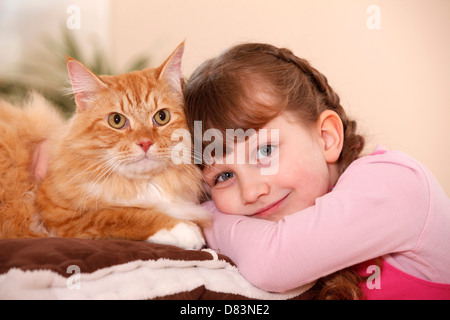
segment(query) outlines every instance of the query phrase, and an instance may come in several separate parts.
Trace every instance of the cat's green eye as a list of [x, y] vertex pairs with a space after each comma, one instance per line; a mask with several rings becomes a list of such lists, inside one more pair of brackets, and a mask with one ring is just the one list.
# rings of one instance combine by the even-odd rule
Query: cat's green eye
[[122, 129], [125, 125], [127, 121], [126, 117], [121, 114], [117, 113], [112, 113], [108, 118], [108, 122], [110, 126], [116, 129]]
[[170, 120], [170, 114], [169, 110], [165, 109], [161, 109], [163, 110], [160, 110], [155, 114], [153, 118], [155, 123], [160, 126], [166, 125]]

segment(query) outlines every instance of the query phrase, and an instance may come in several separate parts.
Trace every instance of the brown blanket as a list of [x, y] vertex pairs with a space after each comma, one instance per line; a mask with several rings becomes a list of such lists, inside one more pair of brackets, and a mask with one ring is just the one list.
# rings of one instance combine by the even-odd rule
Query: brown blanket
[[22, 239], [0, 240], [0, 299], [195, 299], [292, 299], [305, 298], [302, 294], [313, 285], [308, 285], [283, 294], [268, 293], [253, 286], [242, 277], [233, 263], [229, 258], [208, 249], [200, 250], [186, 250], [173, 246], [123, 240], [95, 240], [48, 238], [41, 239]]

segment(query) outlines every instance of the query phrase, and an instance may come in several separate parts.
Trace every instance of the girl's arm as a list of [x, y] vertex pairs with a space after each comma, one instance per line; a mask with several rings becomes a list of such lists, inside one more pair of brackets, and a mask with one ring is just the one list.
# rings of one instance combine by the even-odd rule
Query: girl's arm
[[413, 168], [396, 163], [384, 162], [371, 162], [370, 159], [350, 166], [342, 176], [333, 191], [316, 200], [316, 205], [287, 216], [277, 222], [241, 216], [223, 214], [214, 209], [214, 220], [212, 228], [206, 231], [206, 238], [211, 247], [230, 257], [236, 264], [244, 277], [256, 286], [267, 291], [282, 292], [311, 282], [323, 276], [367, 260], [395, 252], [413, 250], [417, 244], [426, 220], [429, 200], [426, 182], [421, 174]]

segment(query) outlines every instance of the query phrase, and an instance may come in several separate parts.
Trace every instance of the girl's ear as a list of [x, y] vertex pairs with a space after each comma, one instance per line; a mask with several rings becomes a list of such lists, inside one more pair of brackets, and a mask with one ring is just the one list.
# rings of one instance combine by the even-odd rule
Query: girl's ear
[[318, 128], [320, 131], [320, 135], [322, 139], [326, 160], [329, 163], [333, 163], [337, 162], [341, 153], [343, 146], [344, 139], [343, 124], [341, 119], [337, 113], [331, 110], [325, 110], [320, 114], [318, 121]]
[[184, 42], [182, 42], [174, 51], [170, 56], [160, 67], [162, 69], [159, 76], [159, 79], [163, 79], [174, 91], [182, 97], [183, 96], [182, 87], [182, 81], [181, 66], [182, 58], [184, 51]]
[[89, 108], [89, 103], [93, 98], [97, 94], [103, 89], [107, 88], [106, 84], [99, 79], [99, 78], [80, 62], [67, 56], [66, 62], [69, 74], [76, 103], [79, 110], [83, 111]]

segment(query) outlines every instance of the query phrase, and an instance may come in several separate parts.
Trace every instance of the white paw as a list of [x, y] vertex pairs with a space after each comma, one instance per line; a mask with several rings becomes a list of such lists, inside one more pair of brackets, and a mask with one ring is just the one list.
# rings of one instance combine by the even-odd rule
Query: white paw
[[185, 223], [181, 222], [183, 223], [178, 223], [175, 227], [169, 230], [163, 229], [159, 231], [147, 239], [146, 241], [155, 243], [172, 245], [180, 247], [184, 249], [201, 249], [205, 245], [205, 241], [203, 237], [202, 233], [200, 229], [197, 225], [189, 223]]

